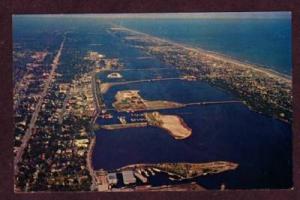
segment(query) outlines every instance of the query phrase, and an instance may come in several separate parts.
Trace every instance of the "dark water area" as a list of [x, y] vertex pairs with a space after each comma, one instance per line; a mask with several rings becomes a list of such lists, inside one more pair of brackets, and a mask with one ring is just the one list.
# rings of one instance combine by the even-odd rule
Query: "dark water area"
[[174, 78], [180, 77], [180, 73], [175, 69], [173, 69], [169, 67], [170, 68], [152, 68], [148, 70], [142, 71], [144, 70], [135, 69], [137, 70], [133, 69], [122, 71], [116, 71], [119, 72], [121, 75], [122, 73], [122, 78], [112, 79], [106, 77], [111, 73], [113, 73], [110, 71], [106, 71], [98, 74], [98, 78], [103, 82], [107, 82], [111, 83], [114, 82], [131, 81], [148, 79], [161, 78], [171, 78], [176, 77]]
[[135, 128], [111, 131], [101, 130], [97, 133], [97, 144], [95, 148], [93, 161], [95, 169], [102, 168], [110, 170], [121, 167], [128, 164], [139, 163], [178, 162], [205, 162], [219, 160], [225, 160], [240, 163], [238, 169], [226, 176], [222, 174], [211, 176], [221, 178], [203, 179], [212, 185], [216, 180], [218, 188], [222, 182], [226, 183], [227, 187], [238, 188], [275, 187], [279, 185], [281, 187], [289, 187], [291, 179], [291, 159], [290, 155], [291, 151], [291, 143], [289, 139], [290, 127], [285, 123], [259, 115], [249, 110], [242, 105], [225, 105], [217, 106], [213, 106], [198, 106], [181, 109], [167, 110], [161, 111], [161, 113], [168, 114], [175, 114], [181, 116], [189, 127], [193, 129], [192, 135], [188, 139], [182, 140], [176, 140], [170, 136], [167, 132], [161, 129], [152, 127], [142, 128]]
[[[234, 162], [240, 164], [236, 170], [214, 175], [205, 176], [195, 179], [199, 184], [212, 189], [218, 189], [223, 182], [227, 188], [288, 188], [292, 186], [292, 135], [291, 125], [269, 117], [253, 112], [240, 102], [232, 104], [220, 104], [200, 106], [188, 106], [183, 108], [164, 110], [159, 111], [164, 114], [172, 114], [180, 116], [192, 130], [192, 135], [184, 140], [176, 140], [164, 130], [155, 127], [133, 128], [110, 131], [101, 129], [96, 132], [96, 143], [93, 155], [93, 165], [95, 169], [102, 169], [112, 170], [127, 165], [137, 163], [186, 162], [205, 162], [222, 160]], [[121, 25], [171, 40], [206, 49], [219, 52], [251, 62], [269, 66], [281, 72], [291, 74], [290, 21], [267, 20], [259, 21], [239, 20], [239, 22], [232, 20], [207, 21], [199, 20], [128, 20], [122, 20]], [[62, 33], [67, 32], [67, 47], [74, 47], [80, 51], [80, 55], [85, 55], [90, 51], [96, 51], [104, 55], [108, 58], [118, 58], [123, 65], [125, 69], [150, 69], [157, 68], [157, 70], [121, 71], [123, 79], [107, 79], [108, 72], [98, 73], [98, 78], [103, 82], [115, 82], [157, 78], [180, 77], [180, 72], [173, 68], [146, 54], [129, 42], [123, 42], [124, 34], [113, 34], [109, 29], [111, 25], [104, 20], [63, 18], [59, 20], [55, 18], [25, 19], [14, 18], [14, 41], [36, 50], [43, 50], [45, 43], [50, 45], [50, 49], [56, 49], [62, 38]], [[238, 98], [226, 91], [211, 86], [207, 83], [199, 81], [165, 80], [114, 86], [104, 95], [104, 101], [108, 108], [112, 108], [116, 92], [120, 90], [139, 90], [142, 97], [148, 100], [166, 100], [184, 103], [207, 101], [237, 100]], [[36, 42], [36, 47], [27, 46], [31, 43], [26, 40], [26, 35], [36, 34], [37, 38], [47, 32], [52, 35], [54, 42], [47, 41], [47, 37], [41, 37], [41, 43]], [[117, 116], [131, 117], [130, 113], [118, 113], [114, 111], [109, 111], [115, 116], [108, 120], [97, 118], [97, 124], [108, 124], [119, 123]], [[153, 184], [162, 184], [162, 179], [153, 179]], [[159, 68], [169, 68], [171, 70], [163, 70]], [[24, 32], [25, 39], [21, 37]], [[66, 59], [64, 66], [68, 64]]]
[[104, 102], [108, 105], [115, 101], [115, 95], [117, 91], [126, 90], [140, 90], [139, 94], [146, 100], [160, 100], [173, 101], [181, 103], [190, 103], [206, 101], [236, 100], [238, 99], [226, 92], [215, 88], [208, 85], [207, 83], [198, 81], [194, 82], [179, 80], [168, 80], [166, 81], [157, 81], [142, 83], [136, 83], [124, 85], [114, 86], [109, 89], [105, 95]]
[[[94, 150], [93, 163], [95, 169], [103, 168], [107, 170], [112, 170], [129, 164], [140, 163], [181, 162], [205, 162], [223, 160], [239, 163], [237, 170], [220, 174], [196, 178], [196, 182], [208, 188], [218, 189], [223, 182], [227, 188], [287, 188], [291, 186], [291, 125], [259, 114], [250, 110], [240, 102], [236, 104], [226, 104], [199, 106], [189, 106], [184, 108], [164, 110], [159, 111], [164, 114], [172, 114], [180, 116], [193, 131], [191, 137], [184, 140], [175, 140], [164, 130], [155, 127], [133, 128], [109, 131], [100, 129], [97, 133], [97, 144]], [[211, 86], [204, 82], [196, 81], [170, 80], [166, 81], [156, 81], [149, 83], [136, 83], [114, 86], [107, 91], [104, 96], [104, 101], [107, 107], [111, 109], [117, 92], [123, 90], [139, 90], [142, 97], [148, 100], [165, 100], [186, 103], [208, 101], [237, 100], [237, 98], [230, 93]], [[104, 82], [115, 82], [154, 78], [158, 76], [165, 77], [178, 77], [179, 73], [175, 68], [170, 70], [144, 71], [119, 71], [124, 77], [120, 80], [116, 79], [112, 80], [107, 79], [108, 72], [101, 73], [97, 76]], [[146, 64], [144, 59], [135, 59], [143, 53], [133, 54], [137, 50], [129, 44], [126, 53], [132, 50], [125, 58], [119, 57], [127, 62], [133, 61], [130, 67], [139, 69], [151, 66]], [[119, 123], [116, 116], [123, 116], [130, 119], [130, 114], [110, 111], [115, 118], [108, 120], [98, 119], [98, 124], [108, 124]], [[162, 68], [167, 66], [153, 58], [146, 60], [156, 64], [150, 67]], [[161, 185], [159, 177], [153, 184]]]

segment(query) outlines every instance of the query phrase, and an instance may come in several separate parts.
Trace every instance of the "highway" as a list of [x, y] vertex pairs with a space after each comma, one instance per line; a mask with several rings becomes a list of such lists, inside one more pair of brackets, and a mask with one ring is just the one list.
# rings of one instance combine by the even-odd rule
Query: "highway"
[[[91, 190], [93, 191], [97, 189], [97, 178], [94, 170], [92, 164], [92, 159], [93, 149], [96, 142], [96, 138], [94, 132], [95, 131], [92, 131], [90, 139], [91, 143], [90, 143], [88, 151], [86, 160], [88, 169], [92, 180]], [[91, 80], [93, 94], [94, 104], [96, 108], [95, 113], [92, 120], [91, 125], [93, 127], [97, 118], [97, 117], [101, 110], [101, 106], [100, 108], [101, 103], [98, 94], [98, 89], [96, 79], [96, 73], [95, 69], [94, 69], [91, 75], [92, 77], [92, 82]], [[95, 66], [99, 65], [98, 64], [97, 62]]]
[[97, 113], [99, 113], [101, 109], [100, 108], [100, 102], [97, 90], [98, 88], [97, 89], [96, 77], [96, 73], [97, 72], [93, 71], [92, 76], [92, 88], [93, 92], [94, 104], [95, 104]]
[[49, 76], [45, 83], [43, 90], [41, 94], [38, 102], [32, 115], [29, 126], [28, 127], [25, 134], [22, 139], [22, 143], [18, 150], [14, 159], [14, 174], [17, 175], [19, 171], [18, 165], [17, 164], [21, 161], [24, 151], [27, 146], [29, 140], [34, 133], [34, 128], [44, 99], [46, 95], [51, 83], [56, 69], [59, 63], [60, 58], [63, 48], [65, 40], [65, 38], [64, 38], [56, 55], [54, 59], [52, 65], [51, 63], [52, 68], [50, 72]]

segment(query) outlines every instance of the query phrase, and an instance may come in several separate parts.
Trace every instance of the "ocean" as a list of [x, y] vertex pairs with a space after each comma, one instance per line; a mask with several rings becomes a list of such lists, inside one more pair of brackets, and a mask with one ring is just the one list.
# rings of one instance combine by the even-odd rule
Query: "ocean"
[[163, 19], [159, 20], [149, 19], [127, 19], [114, 22], [123, 26], [162, 38], [199, 48], [220, 53], [240, 60], [268, 67], [282, 73], [290, 75], [292, 70], [291, 55], [291, 19], [202, 19]]
[[[175, 114], [181, 116], [189, 127], [193, 129], [192, 136], [185, 140], [180, 141], [173, 138], [164, 130], [152, 127], [108, 131], [101, 129], [96, 132], [96, 143], [93, 155], [93, 165], [95, 169], [102, 169], [110, 170], [134, 163], [181, 162], [203, 162], [223, 160], [239, 163], [237, 170], [215, 175], [197, 178], [198, 183], [210, 189], [219, 189], [223, 182], [228, 189], [259, 188], [292, 188], [292, 134], [291, 125], [273, 118], [262, 115], [252, 111], [242, 104], [225, 104], [223, 105], [195, 106], [178, 109], [165, 110], [160, 112], [167, 114]], [[142, 59], [137, 59], [148, 55], [128, 42], [124, 42], [122, 34], [116, 35], [110, 34], [111, 23], [117, 24], [162, 38], [220, 53], [240, 60], [259, 64], [290, 76], [292, 70], [291, 61], [291, 23], [289, 19], [245, 19], [241, 20], [227, 19], [126, 19], [75, 18], [69, 17], [42, 18], [18, 17], [13, 19], [14, 25], [14, 42], [23, 44], [36, 50], [42, 50], [48, 44], [59, 44], [62, 38], [61, 32], [68, 31], [68, 38], [65, 45], [75, 47], [82, 55], [86, 55], [88, 51], [96, 51], [110, 58], [118, 58], [127, 69], [158, 68], [153, 71], [128, 71], [123, 73], [123, 80], [136, 80], [144, 78], [165, 77], [174, 77], [180, 75], [179, 71], [153, 57]], [[174, 80], [148, 83], [139, 83], [112, 87], [103, 97], [106, 105], [111, 108], [116, 92], [120, 90], [135, 89], [139, 90], [143, 98], [150, 100], [168, 100], [187, 103], [210, 100], [237, 100], [235, 96], [229, 92], [212, 86], [202, 81], [193, 82]], [[118, 122], [116, 115], [128, 117], [128, 113], [120, 113], [112, 112], [114, 118], [107, 121], [98, 118], [96, 123], [105, 124]], [[24, 40], [27, 35], [34, 35], [43, 39], [35, 42]], [[104, 82], [113, 80], [108, 80], [105, 73], [99, 73], [98, 78]], [[55, 35], [56, 42], [47, 40], [45, 33]], [[62, 55], [64, 65], [68, 64], [69, 60]], [[171, 68], [163, 71], [159, 68]]]

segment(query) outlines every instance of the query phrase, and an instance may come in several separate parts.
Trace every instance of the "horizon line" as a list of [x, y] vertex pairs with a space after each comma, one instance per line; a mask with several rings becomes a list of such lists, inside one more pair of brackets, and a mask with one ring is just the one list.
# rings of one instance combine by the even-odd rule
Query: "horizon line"
[[98, 13], [93, 13], [71, 14], [13, 14], [13, 18], [25, 17], [54, 18], [88, 18], [111, 19], [128, 19], [132, 18], [137, 19], [135, 18], [144, 19], [171, 19], [175, 18], [190, 19], [270, 19], [291, 18], [291, 11], [270, 11], [268, 12], [201, 12], [193, 13], [189, 12], [189, 13], [182, 12], [174, 13], [176, 12], [166, 13]]

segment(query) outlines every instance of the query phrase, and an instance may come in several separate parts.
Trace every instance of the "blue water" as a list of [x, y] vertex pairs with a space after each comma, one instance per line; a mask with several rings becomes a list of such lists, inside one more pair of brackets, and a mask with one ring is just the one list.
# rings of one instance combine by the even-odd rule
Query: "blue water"
[[[166, 114], [175, 114], [181, 116], [193, 132], [191, 137], [185, 140], [175, 140], [165, 131], [156, 127], [137, 128], [109, 131], [103, 130], [97, 131], [97, 144], [94, 150], [93, 164], [96, 169], [102, 168], [112, 170], [129, 164], [140, 163], [179, 162], [203, 162], [219, 160], [225, 160], [235, 162], [239, 164], [238, 170], [208, 177], [198, 177], [197, 182], [205, 187], [214, 189], [219, 188], [221, 184], [225, 183], [227, 188], [288, 188], [292, 185], [291, 164], [291, 125], [251, 111], [244, 104], [224, 104], [222, 105], [198, 106], [159, 111]], [[199, 81], [195, 82], [173, 80], [147, 83], [137, 83], [112, 87], [104, 96], [104, 102], [108, 108], [112, 108], [112, 102], [117, 91], [130, 89], [139, 90], [142, 97], [148, 100], [166, 100], [184, 103], [204, 101], [233, 100], [238, 99], [228, 92], [211, 86], [204, 82]], [[126, 62], [125, 68], [136, 69], [168, 67], [155, 58], [137, 59], [138, 56], [145, 56], [142, 51], [138, 51], [133, 45], [122, 43], [122, 49], [126, 49], [126, 53], [116, 50], [109, 52], [119, 56], [121, 60]], [[106, 79], [107, 72], [98, 74], [99, 78], [105, 82], [113, 82], [153, 78], [159, 75], [163, 77], [173, 77], [178, 76], [178, 71], [174, 67], [170, 70], [142, 71], [121, 71], [123, 79]], [[107, 124], [118, 123], [117, 116], [124, 116], [129, 119], [130, 114], [110, 111], [115, 117], [109, 120], [98, 119], [98, 124]], [[122, 39], [123, 35], [114, 37]]]
[[[242, 104], [228, 104], [226, 105], [194, 106], [183, 108], [159, 111], [166, 114], [175, 114], [181, 116], [189, 127], [193, 129], [192, 136], [185, 140], [175, 140], [164, 130], [152, 127], [109, 131], [103, 130], [97, 131], [97, 144], [94, 151], [93, 164], [96, 169], [103, 168], [109, 170], [121, 167], [128, 164], [139, 163], [178, 162], [205, 162], [217, 160], [225, 160], [239, 163], [239, 168], [233, 172], [208, 177], [200, 177], [197, 182], [209, 188], [219, 188], [222, 183], [226, 184], [227, 188], [288, 188], [291, 184], [291, 129], [290, 125], [251, 111]], [[129, 89], [139, 89], [142, 96], [150, 100], [171, 100], [184, 103], [200, 101], [219, 100], [230, 100], [236, 98], [226, 92], [211, 87], [205, 83], [197, 82], [170, 81], [168, 84], [157, 82], [150, 84], [141, 83], [124, 86], [115, 86], [108, 91], [105, 96], [105, 103], [110, 106], [117, 91]], [[105, 124], [118, 123], [116, 116], [119, 115], [129, 117], [128, 113], [121, 113], [111, 112], [115, 117], [107, 122], [99, 118], [98, 123]]]
[[[113, 131], [100, 130], [96, 132], [97, 140], [93, 156], [93, 164], [96, 169], [104, 168], [109, 170], [133, 163], [180, 162], [202, 162], [220, 160], [227, 160], [240, 164], [236, 170], [216, 175], [197, 178], [198, 183], [208, 188], [219, 188], [221, 184], [225, 183], [227, 188], [288, 188], [292, 186], [292, 142], [291, 125], [269, 117], [251, 111], [244, 104], [224, 104], [220, 105], [193, 106], [177, 109], [159, 111], [166, 114], [175, 114], [181, 116], [189, 127], [193, 130], [191, 137], [185, 140], [175, 140], [164, 130], [153, 127], [117, 130]], [[288, 20], [196, 20], [145, 20], [131, 20], [127, 19], [122, 21], [121, 25], [167, 39], [218, 52], [244, 60], [268, 66], [276, 70], [287, 74], [291, 74], [290, 21]], [[53, 49], [57, 49], [61, 41], [63, 32], [68, 31], [67, 38], [65, 45], [68, 50], [76, 49], [76, 56], [84, 56], [90, 51], [97, 51], [105, 55], [109, 58], [119, 58], [126, 69], [135, 69], [158, 68], [154, 71], [123, 71], [121, 80], [106, 79], [107, 73], [98, 74], [99, 79], [110, 82], [154, 78], [159, 76], [164, 77], [174, 77], [179, 76], [180, 72], [154, 58], [138, 59], [148, 55], [123, 40], [124, 34], [114, 35], [110, 34], [108, 20], [69, 18], [55, 18], [13, 17], [14, 43], [23, 44], [27, 49], [42, 50], [49, 45]], [[138, 89], [144, 98], [150, 100], [167, 100], [185, 103], [203, 101], [230, 100], [238, 98], [226, 91], [213, 87], [202, 81], [191, 82], [174, 80], [166, 81], [114, 86], [104, 96], [104, 100], [107, 106], [111, 107], [117, 90]], [[119, 122], [116, 115], [130, 117], [128, 113], [114, 113], [114, 118], [110, 120], [97, 119], [97, 123], [107, 124]], [[72, 58], [66, 57], [62, 54], [62, 62], [66, 67]], [[51, 35], [52, 40], [47, 40], [46, 34]], [[171, 70], [159, 70], [168, 66]], [[40, 36], [42, 40], [31, 40]]]
[[252, 63], [256, 63], [261, 65], [265, 65], [282, 73], [291, 74], [291, 70], [292, 66], [291, 61], [291, 19], [202, 19], [163, 19], [159, 20], [147, 19], [125, 19], [127, 20], [117, 21], [116, 23], [126, 27], [173, 41], [217, 52]]

